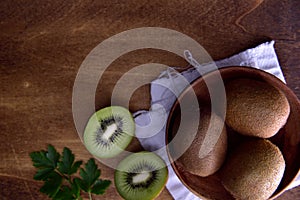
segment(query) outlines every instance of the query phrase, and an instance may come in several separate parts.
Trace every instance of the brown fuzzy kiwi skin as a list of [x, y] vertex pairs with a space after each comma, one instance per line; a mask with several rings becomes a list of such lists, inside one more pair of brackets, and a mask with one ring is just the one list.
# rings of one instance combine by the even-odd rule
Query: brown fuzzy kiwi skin
[[225, 84], [227, 99], [227, 108], [226, 121], [227, 125], [236, 131], [244, 135], [253, 136], [263, 138], [269, 138], [276, 134], [285, 124], [288, 118], [290, 112], [290, 108], [288, 100], [282, 92], [276, 88], [266, 83], [260, 81], [249, 79], [236, 79]]
[[[183, 168], [185, 170], [192, 174], [204, 177], [208, 176], [214, 173], [219, 170], [223, 163], [225, 159], [227, 150], [227, 134], [225, 125], [223, 120], [217, 115], [206, 110], [202, 110], [199, 125], [198, 131], [191, 145], [177, 161]], [[217, 142], [213, 148], [208, 154], [208, 155], [202, 158], [199, 158], [199, 151], [203, 142], [206, 133], [208, 129], [209, 123], [214, 123], [215, 126], [222, 126], [222, 131], [220, 136]], [[211, 114], [212, 116], [212, 122], [211, 119]]]
[[241, 144], [230, 154], [220, 172], [221, 176], [221, 181], [226, 190], [228, 190], [236, 199], [257, 200], [264, 200], [269, 198], [275, 191], [279, 185], [284, 173], [285, 167], [285, 162], [282, 154], [278, 147], [265, 139], [252, 139]]

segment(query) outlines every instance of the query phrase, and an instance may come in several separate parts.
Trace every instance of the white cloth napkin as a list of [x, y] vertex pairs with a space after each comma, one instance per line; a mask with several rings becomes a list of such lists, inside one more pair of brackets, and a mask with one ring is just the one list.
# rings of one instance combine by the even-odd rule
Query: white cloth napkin
[[[168, 114], [176, 98], [190, 82], [201, 76], [198, 71], [207, 72], [214, 69], [211, 64], [199, 65], [186, 50], [187, 59], [194, 67], [179, 74], [174, 68], [170, 68], [162, 73], [158, 78], [151, 82], [151, 107], [149, 111], [139, 111], [134, 114], [136, 125], [136, 136], [144, 148], [149, 151], [154, 151], [158, 154], [169, 164], [169, 161], [166, 152], [164, 148], [165, 144], [165, 126]], [[276, 76], [284, 82], [285, 82], [274, 48], [274, 41], [264, 43], [254, 48], [245, 51], [226, 59], [215, 62], [215, 65], [219, 68], [227, 66], [249, 66], [261, 69]], [[170, 165], [168, 166], [169, 174], [169, 178], [166, 186], [174, 199], [183, 200], [183, 199], [190, 200], [199, 199], [182, 184], [178, 178]], [[292, 184], [290, 188], [300, 185], [300, 176], [296, 181]]]

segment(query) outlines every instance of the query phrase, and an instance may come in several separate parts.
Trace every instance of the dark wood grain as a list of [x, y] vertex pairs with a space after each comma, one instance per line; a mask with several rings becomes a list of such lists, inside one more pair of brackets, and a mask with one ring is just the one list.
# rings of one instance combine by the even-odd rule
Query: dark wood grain
[[[72, 114], [72, 87], [79, 67], [86, 55], [99, 43], [113, 35], [129, 29], [148, 26], [163, 27], [176, 30], [188, 35], [200, 43], [210, 54], [215, 60], [224, 58], [269, 40], [276, 40], [275, 47], [288, 85], [300, 98], [300, 68], [299, 61], [300, 49], [299, 36], [300, 6], [298, 0], [245, 0], [239, 1], [225, 0], [221, 1], [199, 0], [166, 1], [156, 0], [150, 1], [142, 0], [120, 1], [64, 0], [42, 0], [14, 1], [4, 0], [0, 2], [0, 82], [1, 99], [0, 106], [0, 159], [1, 199], [41, 199], [45, 197], [38, 192], [39, 183], [32, 180], [35, 170], [28, 156], [29, 152], [45, 148], [48, 143], [54, 144], [60, 151], [65, 146], [71, 147], [79, 159], [87, 160], [90, 156], [80, 141], [74, 125]], [[98, 86], [96, 101], [97, 108], [109, 105], [111, 93], [114, 85], [123, 72], [143, 63], [152, 62], [175, 66], [186, 66], [186, 62], [181, 58], [170, 53], [159, 50], [146, 49], [139, 51], [132, 52], [121, 57], [111, 65]], [[149, 86], [144, 86], [135, 92], [130, 102], [131, 111], [149, 108]], [[103, 199], [121, 199], [112, 185], [105, 195], [96, 198]], [[113, 180], [113, 169], [99, 163], [102, 170], [102, 177]], [[283, 194], [282, 199], [297, 199], [300, 191], [299, 187]], [[172, 199], [165, 189], [158, 199]], [[136, 140], [132, 145], [137, 149], [141, 148]]]

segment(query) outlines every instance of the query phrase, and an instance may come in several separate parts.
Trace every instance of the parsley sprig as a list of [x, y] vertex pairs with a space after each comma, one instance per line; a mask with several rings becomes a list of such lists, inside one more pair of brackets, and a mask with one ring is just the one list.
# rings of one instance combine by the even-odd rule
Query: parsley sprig
[[[35, 180], [39, 180], [44, 181], [44, 185], [40, 189], [41, 192], [47, 194], [51, 198], [55, 200], [82, 200], [81, 194], [84, 192], [88, 193], [90, 199], [92, 199], [92, 194], [104, 194], [105, 190], [106, 190], [112, 182], [108, 180], [104, 180], [100, 179], [101, 172], [93, 158], [89, 159], [84, 166], [84, 168], [80, 168], [83, 162], [79, 161], [74, 162], [75, 160], [75, 156], [69, 148], [65, 147], [63, 151], [61, 156], [52, 145], [48, 145], [47, 151], [43, 150], [30, 153], [31, 158], [34, 166], [38, 169], [34, 177]], [[80, 177], [75, 176], [75, 175], [80, 167], [79, 173]]]

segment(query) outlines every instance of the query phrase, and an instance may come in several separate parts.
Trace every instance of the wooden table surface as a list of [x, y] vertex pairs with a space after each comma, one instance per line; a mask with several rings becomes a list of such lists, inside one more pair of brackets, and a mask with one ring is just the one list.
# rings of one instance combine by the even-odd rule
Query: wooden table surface
[[[67, 0], [25, 0], [19, 1], [1, 0], [0, 7], [0, 88], [1, 93], [0, 112], [0, 129], [1, 133], [0, 142], [0, 199], [47, 199], [38, 190], [41, 184], [32, 178], [35, 172], [28, 154], [33, 151], [45, 149], [47, 144], [53, 144], [60, 152], [65, 145], [72, 149], [78, 159], [86, 160], [91, 157], [79, 139], [73, 120], [72, 111], [72, 88], [78, 70], [85, 57], [93, 48], [104, 40], [120, 32], [139, 27], [163, 27], [176, 30], [189, 36], [201, 44], [215, 60], [224, 58], [266, 41], [275, 40], [276, 50], [287, 84], [296, 94], [300, 99], [300, 41], [299, 37], [300, 17], [300, 0], [243, 0], [239, 1], [225, 0], [221, 1], [203, 0], [186, 0], [174, 1], [154, 0], [150, 1], [142, 0], [119, 1]], [[103, 76], [97, 88], [96, 103], [96, 109], [110, 105], [110, 97], [115, 84], [124, 73], [135, 66], [146, 63], [153, 62], [174, 66], [186, 66], [187, 64], [182, 58], [166, 51], [151, 49], [143, 49], [123, 55], [112, 63]], [[149, 108], [149, 84], [137, 89], [130, 101], [130, 111], [135, 111]], [[121, 199], [112, 183], [105, 195], [95, 197], [95, 199]], [[296, 199], [300, 197], [300, 186], [284, 193], [279, 199]], [[98, 162], [102, 172], [102, 178], [113, 180], [113, 174], [114, 170]], [[165, 188], [158, 199], [173, 199]], [[136, 151], [141, 149], [136, 139], [130, 146]]]

